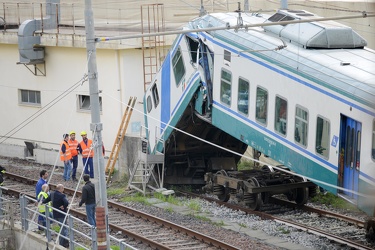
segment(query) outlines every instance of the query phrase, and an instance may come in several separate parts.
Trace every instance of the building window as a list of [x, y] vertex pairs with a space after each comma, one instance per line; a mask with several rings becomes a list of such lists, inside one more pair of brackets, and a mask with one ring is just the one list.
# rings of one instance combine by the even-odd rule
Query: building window
[[180, 47], [178, 47], [178, 48], [172, 59], [172, 61], [173, 69], [176, 83], [177, 87], [180, 83], [185, 74], [185, 68], [181, 51]]
[[328, 158], [329, 154], [329, 146], [330, 140], [329, 142], [330, 134], [330, 125], [329, 121], [321, 117], [317, 117], [316, 137], [316, 152], [326, 158]]
[[295, 141], [300, 144], [304, 146], [307, 146], [308, 126], [308, 112], [301, 107], [296, 106], [295, 127]]
[[231, 81], [232, 77], [231, 72], [224, 70], [222, 70], [221, 73], [221, 87], [220, 92], [221, 102], [222, 102], [230, 106], [231, 104]]
[[249, 95], [249, 83], [248, 81], [241, 78], [239, 78], [238, 87], [238, 111], [247, 115], [248, 113]]
[[267, 122], [267, 108], [268, 98], [268, 94], [267, 90], [257, 87], [256, 100], [256, 120], [263, 124], [266, 124]]
[[373, 120], [372, 133], [372, 152], [371, 150], [372, 155], [372, 159], [375, 160], [375, 120]]
[[[79, 95], [78, 102], [78, 106], [80, 110], [91, 110], [91, 106], [90, 97], [89, 95]], [[102, 97], [99, 97], [100, 112], [101, 110], [102, 112]]]
[[26, 90], [19, 90], [19, 99], [21, 104], [26, 104], [30, 105], [39, 106], [41, 105], [41, 93], [40, 91]]
[[280, 97], [276, 96], [275, 103], [275, 130], [283, 135], [286, 135], [287, 125], [287, 101], [284, 99]]

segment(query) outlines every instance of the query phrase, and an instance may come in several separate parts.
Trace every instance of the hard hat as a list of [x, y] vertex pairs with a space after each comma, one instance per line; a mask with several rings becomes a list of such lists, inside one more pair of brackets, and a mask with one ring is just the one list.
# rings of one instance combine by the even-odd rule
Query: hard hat
[[64, 139], [70, 135], [67, 134], [63, 134], [63, 137]]
[[76, 134], [75, 131], [70, 131], [69, 135]]
[[83, 135], [87, 135], [86, 131], [82, 131], [81, 133], [81, 137]]

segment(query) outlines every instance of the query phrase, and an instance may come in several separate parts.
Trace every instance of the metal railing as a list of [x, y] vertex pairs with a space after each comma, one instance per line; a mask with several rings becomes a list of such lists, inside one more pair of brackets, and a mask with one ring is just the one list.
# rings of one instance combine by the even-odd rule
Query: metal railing
[[[33, 228], [42, 228], [42, 234], [45, 234], [47, 242], [55, 240], [58, 244], [57, 237], [61, 237], [69, 241], [69, 249], [73, 250], [77, 247], [88, 250], [93, 249], [98, 249], [97, 238], [97, 229], [84, 221], [69, 214], [63, 212], [59, 210], [59, 212], [65, 215], [65, 226], [67, 229], [67, 236], [63, 236], [61, 233], [61, 227], [62, 223], [53, 218], [50, 209], [58, 211], [57, 210], [47, 205], [45, 209], [45, 214], [38, 212], [36, 200], [25, 195], [21, 195], [20, 198], [21, 220], [22, 224], [22, 229], [27, 232]], [[118, 239], [110, 235], [109, 234], [111, 246], [118, 246], [121, 250], [130, 249], [137, 249], [124, 242], [124, 239]], [[45, 227], [37, 222], [37, 216], [42, 216], [46, 222]], [[79, 225], [79, 229], [75, 229], [76, 225]], [[58, 227], [53, 225], [58, 225]]]

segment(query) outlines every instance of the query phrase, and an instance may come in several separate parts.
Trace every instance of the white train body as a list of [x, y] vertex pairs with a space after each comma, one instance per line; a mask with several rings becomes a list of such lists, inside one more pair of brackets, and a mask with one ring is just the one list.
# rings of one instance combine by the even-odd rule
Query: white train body
[[[212, 145], [207, 146], [197, 141], [201, 138], [241, 154], [248, 145], [277, 161], [293, 171], [304, 176], [333, 193], [338, 193], [352, 200], [363, 210], [373, 216], [375, 200], [375, 185], [375, 52], [365, 47], [366, 42], [349, 27], [331, 21], [268, 26], [249, 29], [211, 31], [183, 34], [177, 38], [159, 73], [145, 94], [146, 125], [149, 129], [150, 152], [163, 151], [167, 156], [166, 165], [176, 182], [187, 183], [175, 170], [182, 167], [183, 176], [188, 177], [189, 173], [224, 168], [220, 163], [230, 162], [226, 153]], [[220, 13], [203, 16], [189, 23], [185, 29], [202, 29], [239, 24], [256, 24], [317, 17], [305, 11], [280, 10], [275, 15], [243, 14], [240, 19], [238, 13]], [[187, 163], [179, 158], [181, 165], [171, 155], [184, 155]], [[192, 139], [180, 129], [197, 137]], [[165, 145], [158, 142], [158, 138], [163, 138]], [[240, 157], [233, 156], [235, 163]]]

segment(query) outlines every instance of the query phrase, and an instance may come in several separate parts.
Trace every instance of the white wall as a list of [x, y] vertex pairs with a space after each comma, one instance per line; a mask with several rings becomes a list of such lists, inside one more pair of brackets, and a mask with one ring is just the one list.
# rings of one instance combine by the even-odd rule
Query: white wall
[[[24, 125], [4, 143], [24, 146], [24, 140], [35, 141], [43, 148], [57, 148], [62, 139], [62, 135], [72, 130], [76, 131], [78, 140], [80, 140], [79, 132], [83, 130], [90, 131], [91, 116], [90, 112], [77, 110], [77, 95], [89, 95], [89, 82], [85, 82], [47, 110], [48, 104], [55, 101], [58, 96], [75, 84], [80, 82], [87, 70], [86, 49], [51, 47], [46, 47], [46, 76], [35, 76], [22, 65], [15, 65], [18, 58], [18, 47], [14, 45], [8, 45], [0, 44], [0, 53], [5, 60], [0, 60], [1, 75], [0, 82], [0, 98], [2, 105], [0, 116], [4, 118], [0, 127], [0, 136], [15, 128], [29, 117], [38, 112], [42, 113], [32, 121]], [[100, 120], [103, 124], [103, 141], [108, 151], [111, 149], [121, 121], [129, 96], [137, 96], [138, 101], [142, 101], [143, 93], [143, 81], [141, 64], [140, 50], [126, 50], [119, 52], [115, 50], [97, 50], [98, 81], [101, 92], [103, 109]], [[41, 107], [35, 107], [25, 106], [18, 103], [18, 89], [24, 89], [41, 91]], [[134, 122], [140, 123], [144, 120], [141, 114], [134, 112], [129, 127]], [[138, 103], [135, 108], [143, 110], [142, 105]], [[138, 133], [129, 129], [129, 133]]]

